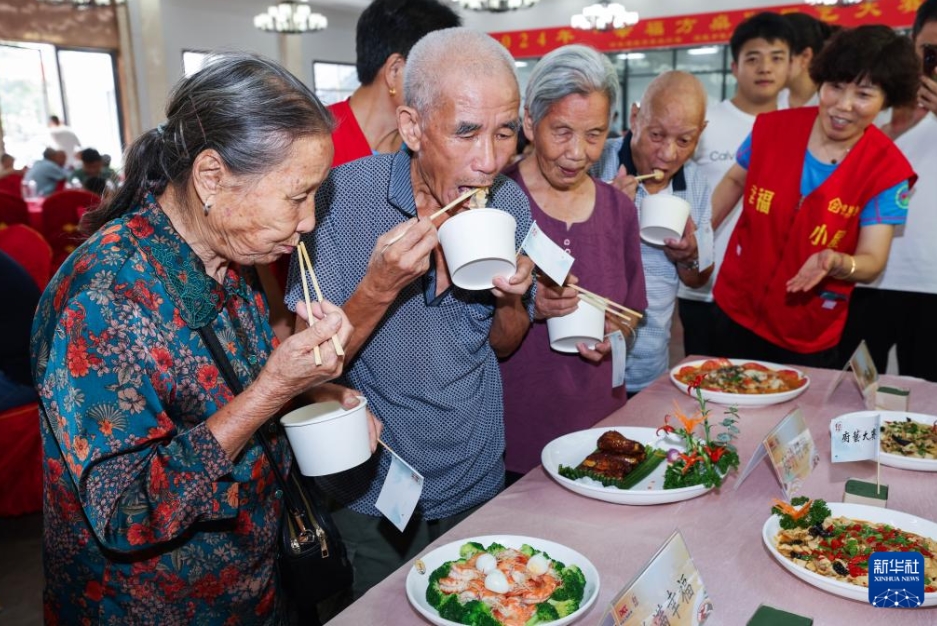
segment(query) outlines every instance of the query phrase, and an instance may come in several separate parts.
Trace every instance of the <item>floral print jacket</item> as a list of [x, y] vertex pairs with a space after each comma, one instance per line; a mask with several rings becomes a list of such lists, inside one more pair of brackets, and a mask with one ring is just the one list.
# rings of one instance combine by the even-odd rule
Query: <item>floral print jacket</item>
[[[34, 376], [40, 397], [44, 468], [44, 606], [46, 624], [273, 624], [277, 611], [274, 580], [275, 542], [281, 510], [272, 471], [255, 439], [232, 464], [204, 422], [233, 397], [196, 329], [206, 323], [213, 327], [244, 387], [248, 385], [275, 346], [265, 304], [253, 274], [231, 266], [222, 285], [210, 278], [192, 249], [183, 241], [151, 195], [138, 208], [104, 226], [69, 257], [43, 295], [34, 324], [32, 346]], [[284, 465], [289, 459], [284, 443], [266, 426]]]

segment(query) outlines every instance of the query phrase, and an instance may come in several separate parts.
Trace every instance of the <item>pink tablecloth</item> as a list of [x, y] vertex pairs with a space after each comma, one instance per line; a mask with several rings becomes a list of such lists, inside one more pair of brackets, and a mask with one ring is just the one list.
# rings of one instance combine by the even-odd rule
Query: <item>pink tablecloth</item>
[[[680, 528], [716, 607], [709, 625], [744, 625], [761, 602], [813, 618], [816, 626], [890, 623], [914, 625], [937, 625], [937, 608], [905, 610], [879, 609], [818, 590], [792, 576], [777, 563], [762, 544], [761, 529], [770, 512], [770, 499], [783, 495], [767, 459], [733, 492], [737, 474], [718, 492], [675, 504], [643, 507], [614, 505], [585, 498], [563, 489], [539, 467], [426, 549], [472, 536], [488, 534], [519, 534], [560, 542], [586, 555], [601, 573], [601, 589], [597, 603], [580, 623], [596, 625], [614, 595], [633, 577], [673, 530]], [[822, 460], [805, 485], [803, 494], [841, 502], [846, 478], [875, 479], [874, 462], [830, 464], [829, 419], [843, 413], [864, 409], [862, 399], [852, 378], [845, 379], [826, 405], [823, 400], [836, 372], [808, 369], [812, 386], [797, 400], [773, 407], [740, 410], [742, 435], [738, 444], [743, 469], [767, 431], [795, 406], [802, 407]], [[333, 620], [332, 625], [393, 625], [425, 623], [406, 601], [404, 582], [410, 564], [406, 564]], [[933, 520], [937, 518], [937, 474], [881, 467], [882, 482], [890, 485], [889, 507]], [[663, 377], [598, 425], [658, 426], [676, 397], [688, 408], [691, 400]], [[911, 411], [937, 413], [937, 384], [911, 379], [883, 378], [911, 389]]]

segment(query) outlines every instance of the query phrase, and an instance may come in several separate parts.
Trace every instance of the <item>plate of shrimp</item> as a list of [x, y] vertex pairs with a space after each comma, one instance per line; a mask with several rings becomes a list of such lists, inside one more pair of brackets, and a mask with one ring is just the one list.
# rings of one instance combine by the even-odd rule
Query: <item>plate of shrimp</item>
[[560, 626], [571, 623], [584, 616], [597, 598], [600, 584], [598, 571], [587, 558], [575, 550], [549, 540], [511, 535], [490, 535], [452, 542], [433, 550], [416, 560], [408, 573], [406, 584], [407, 596], [414, 609], [430, 622], [442, 626], [480, 623], [522, 626], [530, 622]]

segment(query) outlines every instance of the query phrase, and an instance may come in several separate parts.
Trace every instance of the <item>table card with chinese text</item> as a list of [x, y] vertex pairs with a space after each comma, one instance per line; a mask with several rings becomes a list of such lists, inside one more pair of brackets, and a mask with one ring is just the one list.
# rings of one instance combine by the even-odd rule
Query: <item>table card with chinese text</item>
[[843, 415], [832, 419], [830, 423], [831, 447], [831, 461], [835, 463], [878, 459], [879, 453], [879, 436], [881, 424], [881, 415], [877, 413], [860, 412]]
[[738, 489], [747, 476], [751, 474], [765, 456], [769, 457], [782, 488], [788, 499], [796, 495], [803, 483], [820, 461], [814, 441], [801, 411], [798, 407], [789, 413], [767, 434], [762, 443], [755, 451], [752, 458], [736, 482], [734, 490]]
[[703, 624], [712, 613], [713, 606], [699, 573], [694, 564], [681, 533], [677, 529], [669, 538], [635, 578], [615, 597], [601, 622], [601, 626], [697, 626]]

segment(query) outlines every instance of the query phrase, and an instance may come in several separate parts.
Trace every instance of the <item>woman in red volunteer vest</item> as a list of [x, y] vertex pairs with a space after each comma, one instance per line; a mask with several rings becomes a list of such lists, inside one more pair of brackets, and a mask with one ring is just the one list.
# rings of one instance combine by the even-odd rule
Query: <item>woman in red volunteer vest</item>
[[874, 281], [886, 264], [895, 225], [905, 223], [909, 191], [917, 176], [892, 142], [871, 123], [884, 107], [914, 103], [920, 68], [911, 42], [885, 26], [863, 26], [838, 34], [810, 66], [811, 78], [820, 85], [818, 106], [760, 114], [749, 137], [739, 149], [736, 162], [713, 193], [713, 223], [716, 227], [741, 199], [743, 212], [730, 240], [713, 296], [721, 312], [715, 333], [726, 357], [748, 358], [821, 367], [838, 367], [836, 349], [846, 318], [849, 298], [855, 283]]

